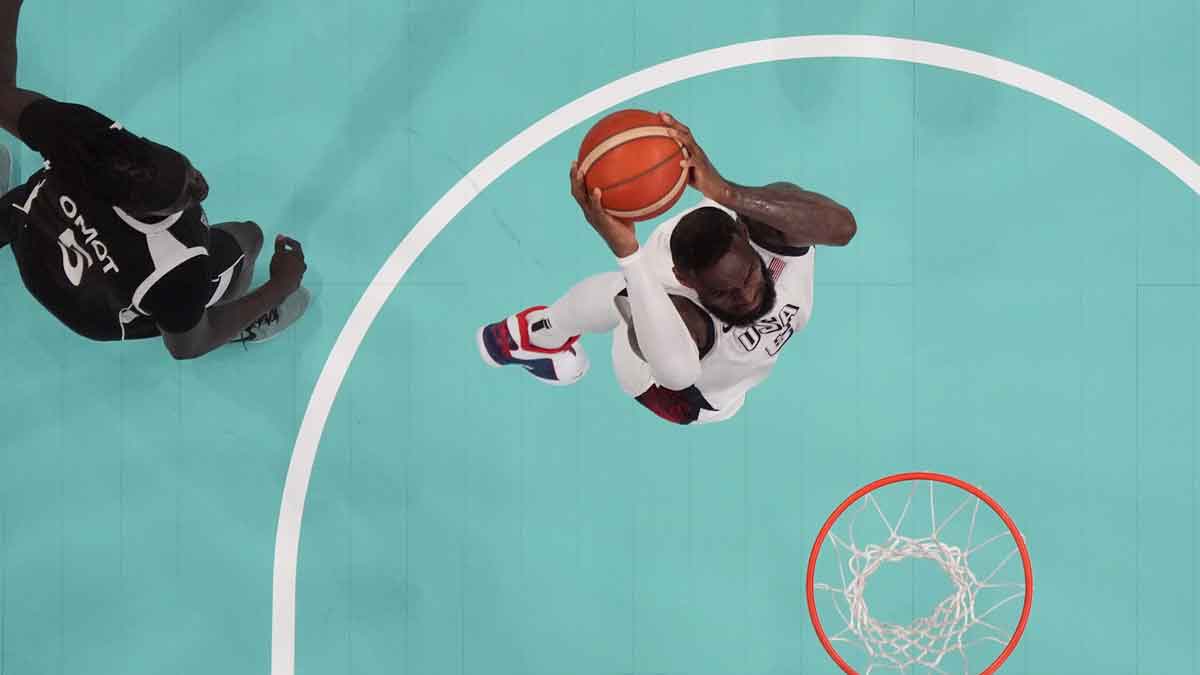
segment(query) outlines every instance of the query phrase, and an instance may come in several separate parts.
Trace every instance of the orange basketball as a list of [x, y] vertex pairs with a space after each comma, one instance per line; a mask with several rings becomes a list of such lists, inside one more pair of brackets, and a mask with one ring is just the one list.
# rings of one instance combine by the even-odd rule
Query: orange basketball
[[612, 216], [631, 221], [643, 221], [659, 216], [671, 208], [683, 194], [687, 184], [687, 173], [679, 162], [685, 158], [685, 151], [679, 143], [668, 135], [668, 129], [657, 114], [642, 110], [630, 109], [615, 112], [598, 121], [584, 138], [578, 155], [578, 167], [584, 174], [584, 181], [589, 194], [596, 188], [602, 189], [602, 205]]

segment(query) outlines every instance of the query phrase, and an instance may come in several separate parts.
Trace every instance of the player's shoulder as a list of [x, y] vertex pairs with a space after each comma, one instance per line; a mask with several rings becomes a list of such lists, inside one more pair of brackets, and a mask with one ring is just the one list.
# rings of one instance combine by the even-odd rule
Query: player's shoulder
[[198, 256], [182, 262], [151, 287], [141, 302], [141, 307], [164, 329], [173, 333], [187, 332], [199, 322], [206, 309], [207, 302], [212, 292], [205, 257]]
[[211, 283], [207, 258], [201, 255], [189, 258], [178, 264], [154, 283], [147, 292], [147, 298], [154, 304], [165, 305], [194, 303], [198, 298], [209, 292]]

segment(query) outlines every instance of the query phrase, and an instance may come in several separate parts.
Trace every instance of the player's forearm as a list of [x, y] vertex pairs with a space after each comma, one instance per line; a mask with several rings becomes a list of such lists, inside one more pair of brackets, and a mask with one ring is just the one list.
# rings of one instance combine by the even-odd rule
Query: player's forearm
[[0, 87], [7, 88], [16, 88], [17, 52], [16, 39], [19, 13], [21, 8], [22, 0], [0, 0]]
[[248, 326], [264, 314], [281, 304], [288, 294], [287, 289], [272, 281], [268, 281], [258, 288], [236, 300], [216, 305], [207, 310], [207, 316], [211, 329], [210, 337], [200, 355], [224, 345], [240, 334]]
[[14, 136], [19, 138], [19, 123], [22, 112], [33, 102], [44, 97], [38, 93], [17, 88], [16, 83], [17, 59], [17, 48], [16, 43], [18, 18], [23, 0], [0, 0], [0, 126]]
[[748, 187], [729, 183], [728, 188], [718, 201], [728, 208], [786, 234], [790, 240], [811, 244], [840, 246], [849, 243], [856, 231], [856, 222], [850, 210], [824, 195], [808, 191], [789, 183], [776, 183], [763, 187]]
[[632, 316], [638, 345], [657, 383], [662, 387], [673, 390], [682, 390], [694, 385], [700, 374], [699, 352], [696, 343], [675, 306], [662, 286], [652, 275], [647, 260], [641, 258], [642, 252], [638, 252], [620, 261], [626, 278]]

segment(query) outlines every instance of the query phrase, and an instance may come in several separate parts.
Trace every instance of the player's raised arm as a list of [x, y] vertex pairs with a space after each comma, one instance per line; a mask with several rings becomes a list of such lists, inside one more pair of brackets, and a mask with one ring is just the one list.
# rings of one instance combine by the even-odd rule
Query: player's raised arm
[[857, 226], [851, 211], [830, 198], [786, 182], [773, 183], [764, 187], [750, 187], [734, 184], [721, 176], [686, 126], [664, 113], [662, 119], [672, 130], [672, 136], [688, 149], [689, 158], [685, 161], [691, 170], [690, 183], [707, 197], [745, 217], [757, 240], [765, 238], [784, 246], [799, 247], [814, 245], [845, 246], [856, 234]]
[[727, 202], [723, 204], [748, 220], [748, 224], [760, 241], [765, 230], [766, 236], [785, 246], [798, 247], [813, 245], [844, 246], [856, 235], [857, 224], [849, 209], [821, 194], [805, 190], [791, 183], [778, 182], [762, 187], [747, 187], [730, 184], [731, 190]]
[[37, 93], [17, 88], [16, 83], [17, 53], [16, 41], [18, 21], [22, 0], [0, 0], [0, 126], [16, 137], [20, 138], [18, 127], [21, 114], [30, 103], [45, 97]]
[[662, 286], [656, 281], [642, 253], [632, 224], [615, 218], [604, 209], [601, 202], [601, 190], [597, 188], [589, 196], [576, 163], [571, 164], [571, 191], [587, 220], [607, 244], [617, 258], [626, 278], [632, 317], [637, 332], [639, 347], [659, 383], [669, 390], [683, 390], [694, 384], [700, 373], [699, 346], [685, 321]]
[[279, 235], [275, 241], [275, 249], [270, 268], [270, 279], [257, 289], [239, 298], [208, 308], [195, 326], [184, 333], [173, 333], [160, 325], [165, 346], [174, 358], [184, 360], [200, 357], [228, 343], [258, 317], [281, 305], [298, 290], [307, 267], [300, 242]]

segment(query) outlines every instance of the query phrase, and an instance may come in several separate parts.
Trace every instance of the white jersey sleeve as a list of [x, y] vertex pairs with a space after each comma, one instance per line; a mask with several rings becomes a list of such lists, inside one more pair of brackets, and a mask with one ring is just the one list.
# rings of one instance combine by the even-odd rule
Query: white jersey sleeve
[[662, 387], [673, 390], [682, 390], [694, 385], [701, 372], [699, 350], [687, 326], [663, 286], [655, 276], [650, 260], [640, 248], [636, 253], [618, 261], [625, 274], [633, 322], [638, 338], [638, 343], [655, 379]]

